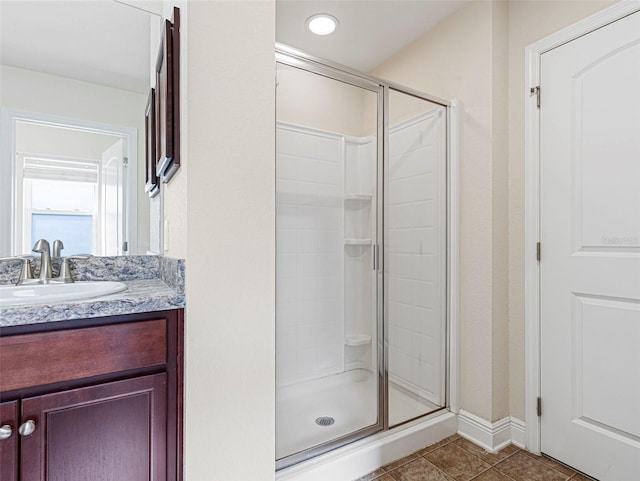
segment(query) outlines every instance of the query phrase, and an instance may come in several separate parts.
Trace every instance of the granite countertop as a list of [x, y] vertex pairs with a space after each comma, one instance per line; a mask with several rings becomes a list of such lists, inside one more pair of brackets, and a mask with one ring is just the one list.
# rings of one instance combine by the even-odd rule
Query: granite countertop
[[[125, 291], [97, 298], [72, 301], [65, 301], [48, 304], [9, 307], [0, 309], [0, 327], [4, 327], [108, 316], [176, 309], [185, 307], [184, 283], [184, 261], [151, 256], [128, 256], [128, 258], [98, 258], [90, 266], [78, 267], [74, 277], [79, 280], [111, 280], [123, 282], [128, 286]], [[101, 270], [105, 266], [109, 267], [109, 276], [102, 271], [100, 277], [96, 278], [86, 272], [96, 271], [96, 263], [101, 263]]]

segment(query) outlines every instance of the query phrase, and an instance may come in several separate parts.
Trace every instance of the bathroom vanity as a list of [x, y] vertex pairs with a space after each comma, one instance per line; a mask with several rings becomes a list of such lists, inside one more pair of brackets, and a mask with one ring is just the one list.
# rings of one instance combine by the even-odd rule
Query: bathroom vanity
[[[184, 298], [183, 285], [171, 286], [161, 280], [149, 279], [126, 279], [128, 291], [97, 299], [0, 310], [0, 481], [128, 480], [178, 481], [182, 479], [182, 402]], [[184, 273], [183, 265], [178, 270]]]

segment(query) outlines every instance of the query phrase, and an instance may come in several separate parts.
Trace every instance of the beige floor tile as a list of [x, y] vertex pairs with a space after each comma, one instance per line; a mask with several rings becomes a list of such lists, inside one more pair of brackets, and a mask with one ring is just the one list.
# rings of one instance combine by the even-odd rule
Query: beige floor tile
[[578, 473], [576, 473], [572, 478], [571, 476], [570, 481], [592, 481], [592, 479]]
[[472, 479], [472, 481], [513, 481], [511, 478], [493, 468], [491, 468], [478, 476]]
[[386, 474], [378, 478], [375, 478], [375, 481], [396, 481], [388, 474]]
[[577, 473], [573, 470], [551, 459], [544, 456], [538, 456], [532, 453], [525, 451], [525, 455], [526, 454], [544, 464], [554, 469], [570, 476], [571, 476]]
[[460, 447], [455, 443], [450, 443], [426, 455], [425, 458], [432, 463], [449, 476], [458, 481], [468, 481], [482, 472], [490, 468], [490, 465], [479, 458], [471, 454]]
[[432, 464], [424, 458], [418, 457], [417, 459], [394, 470], [387, 473], [395, 481], [452, 481], [452, 479], [445, 475]]
[[385, 471], [383, 468], [379, 468], [379, 469], [366, 475], [361, 477], [354, 481], [369, 481], [376, 480], [376, 481], [382, 477], [385, 473]]
[[536, 459], [527, 455], [523, 452], [518, 452], [499, 463], [494, 467], [499, 471], [511, 477], [516, 481], [566, 481], [570, 476], [562, 473], [540, 462]]
[[413, 454], [383, 466], [382, 469], [386, 472], [390, 471], [407, 463], [418, 458], [419, 457], [417, 453], [413, 453]]
[[517, 447], [510, 445], [504, 448], [497, 453], [488, 453], [481, 447], [463, 438], [461, 438], [455, 442], [456, 444], [468, 452], [478, 457], [489, 464], [494, 465], [521, 450]]
[[458, 434], [455, 434], [431, 445], [424, 448], [418, 451], [417, 454], [423, 456], [439, 448], [463, 438], [461, 438]]

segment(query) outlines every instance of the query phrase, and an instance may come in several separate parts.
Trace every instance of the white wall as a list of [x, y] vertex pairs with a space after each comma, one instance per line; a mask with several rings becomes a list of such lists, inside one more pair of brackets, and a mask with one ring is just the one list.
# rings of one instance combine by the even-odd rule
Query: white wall
[[138, 251], [143, 253], [148, 249], [149, 229], [149, 213], [147, 196], [142, 187], [145, 176], [144, 151], [144, 110], [146, 103], [146, 95], [85, 82], [2, 65], [0, 69], [0, 106], [40, 113], [135, 128], [138, 132], [138, 156], [137, 173], [140, 187], [137, 191], [138, 219], [137, 233], [138, 239]]
[[16, 149], [17, 153], [45, 154], [72, 158], [101, 160], [103, 152], [120, 138], [115, 136], [76, 130], [19, 122], [16, 127]]
[[281, 386], [343, 371], [343, 312], [342, 173], [344, 169], [343, 138], [337, 135], [279, 124], [276, 137], [277, 159], [276, 202], [277, 206], [276, 225], [277, 229], [276, 356], [277, 385]]
[[[437, 109], [425, 102], [420, 102], [425, 110], [431, 106], [433, 112], [391, 127], [389, 137], [389, 178], [386, 257], [386, 270], [388, 274], [389, 358], [389, 374], [392, 381], [438, 405], [444, 405], [446, 305], [446, 129], [444, 108]], [[393, 414], [399, 408], [391, 402], [390, 410]], [[393, 106], [397, 94], [390, 98], [391, 111]]]
[[[182, 122], [182, 140], [186, 145], [187, 170], [183, 167], [169, 185], [165, 212], [176, 235], [170, 239], [172, 247], [180, 243], [186, 246], [186, 318], [185, 479], [192, 481], [265, 481], [274, 478], [275, 462], [275, 172], [275, 70], [274, 59], [275, 5], [273, 1], [217, 1], [213, 2], [190, 2], [181, 6], [188, 67], [182, 79], [188, 127]], [[185, 231], [174, 230], [182, 224]]]

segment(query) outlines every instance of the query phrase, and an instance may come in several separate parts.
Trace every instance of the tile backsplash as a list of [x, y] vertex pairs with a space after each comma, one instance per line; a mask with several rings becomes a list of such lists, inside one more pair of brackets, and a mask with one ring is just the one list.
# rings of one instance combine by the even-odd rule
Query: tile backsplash
[[[179, 294], [184, 294], [185, 272], [185, 261], [158, 256], [148, 256], [134, 256], [92, 257], [86, 260], [69, 260], [74, 281], [82, 281], [100, 280], [105, 281], [119, 281], [153, 279], [159, 278], [168, 285], [177, 290]], [[15, 284], [18, 280], [22, 261], [0, 262], [0, 285]], [[52, 259], [54, 277], [58, 273], [60, 265], [60, 259]], [[39, 259], [32, 261], [34, 276], [37, 277], [39, 270]]]

